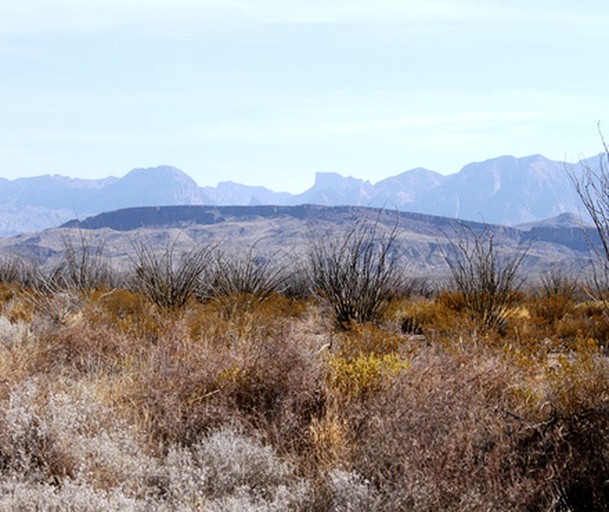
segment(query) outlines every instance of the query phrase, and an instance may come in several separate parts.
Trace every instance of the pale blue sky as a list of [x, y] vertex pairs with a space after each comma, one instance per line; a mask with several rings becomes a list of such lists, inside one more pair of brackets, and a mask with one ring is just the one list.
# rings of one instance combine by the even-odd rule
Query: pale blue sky
[[534, 153], [571, 161], [600, 152], [601, 146], [595, 124], [600, 120], [609, 136], [609, 2], [603, 1], [345, 0], [22, 0], [0, 4], [0, 176], [10, 178], [50, 173], [84, 177], [122, 176], [132, 168], [166, 164], [178, 166], [204, 185], [230, 180], [298, 193], [312, 185], [316, 171], [334, 171], [375, 182], [419, 165], [447, 174], [458, 171], [465, 164], [505, 154], [523, 156]]

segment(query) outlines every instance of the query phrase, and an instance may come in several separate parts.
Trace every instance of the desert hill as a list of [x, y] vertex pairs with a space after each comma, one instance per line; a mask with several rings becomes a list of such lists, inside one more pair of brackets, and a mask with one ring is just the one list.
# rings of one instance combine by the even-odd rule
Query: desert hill
[[410, 272], [417, 275], [433, 275], [445, 268], [444, 253], [450, 243], [463, 237], [482, 236], [487, 231], [492, 234], [501, 253], [507, 257], [526, 248], [525, 271], [536, 275], [554, 267], [572, 271], [587, 268], [592, 256], [588, 242], [594, 235], [593, 229], [563, 219], [516, 227], [508, 227], [468, 221], [459, 221], [446, 217], [362, 207], [333, 207], [314, 205], [286, 206], [188, 206], [177, 206], [129, 208], [104, 213], [81, 221], [73, 220], [60, 227], [0, 240], [0, 250], [46, 261], [59, 257], [64, 249], [66, 239], [86, 240], [88, 244], [104, 246], [106, 256], [115, 264], [126, 264], [133, 255], [135, 245], [143, 240], [160, 250], [172, 241], [178, 250], [186, 250], [197, 244], [218, 244], [228, 251], [242, 252], [254, 246], [258, 255], [298, 264], [313, 238], [320, 236], [335, 237], [350, 230], [359, 222], [377, 223], [386, 232], [397, 226], [399, 255]]

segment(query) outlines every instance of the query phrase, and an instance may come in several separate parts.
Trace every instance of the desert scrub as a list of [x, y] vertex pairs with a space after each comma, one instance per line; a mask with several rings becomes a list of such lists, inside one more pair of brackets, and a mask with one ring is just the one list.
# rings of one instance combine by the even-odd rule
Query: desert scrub
[[252, 308], [285, 290], [288, 272], [284, 264], [282, 264], [280, 255], [274, 254], [268, 257], [256, 256], [255, 246], [242, 253], [228, 253], [224, 251], [216, 251], [211, 269], [206, 279], [202, 281], [197, 294], [201, 301], [213, 299], [222, 305], [228, 318], [238, 309], [247, 309]]
[[34, 313], [34, 317], [33, 321], [43, 322], [47, 324], [50, 330], [60, 326], [64, 326], [78, 318], [83, 306], [85, 302], [85, 296], [75, 290], [67, 290], [63, 291], [48, 287], [52, 285], [45, 284], [42, 288], [27, 290], [25, 294], [25, 299], [30, 305]]
[[558, 294], [553, 294], [534, 298], [525, 305], [532, 317], [538, 319], [541, 323], [545, 324], [551, 329], [561, 320], [566, 316], [574, 313], [576, 304], [572, 298], [566, 295]]
[[543, 446], [543, 456], [551, 460], [556, 488], [560, 490], [562, 503], [570, 510], [605, 510], [608, 499], [606, 477], [609, 472], [609, 448], [607, 444], [609, 433], [609, 365], [599, 349], [598, 344], [592, 340], [582, 340], [576, 344], [570, 352], [558, 356], [555, 364], [547, 367], [543, 400], [544, 407], [543, 428], [539, 435]]
[[0, 343], [4, 344], [6, 348], [9, 348], [20, 345], [32, 339], [33, 335], [29, 322], [24, 321], [20, 319], [11, 319], [10, 317], [0, 316]]
[[[602, 510], [606, 501], [604, 482], [609, 472], [609, 388], [609, 370], [603, 350], [602, 304], [574, 303], [564, 315], [534, 310], [531, 304], [544, 296], [517, 296], [511, 310], [521, 316], [512, 318], [504, 335], [491, 330], [482, 339], [460, 298], [421, 298], [396, 301], [380, 324], [351, 322], [339, 330], [317, 301], [289, 298], [277, 293], [250, 309], [244, 308], [227, 317], [221, 303], [191, 301], [186, 308], [161, 308], [141, 293], [119, 289], [111, 291], [96, 290], [78, 294], [80, 303], [63, 324], [43, 321], [44, 312], [32, 310], [32, 318], [9, 320], [10, 302], [23, 300], [19, 288], [5, 303], [0, 360], [0, 511], [20, 507], [83, 510], [455, 510]], [[421, 327], [427, 342], [399, 333], [399, 319], [411, 315]], [[561, 341], [559, 328], [572, 332]]]
[[567, 349], [572, 345], [574, 341], [589, 338], [596, 340], [602, 348], [606, 351], [609, 343], [609, 317], [606, 313], [606, 307], [603, 303], [596, 301], [588, 301], [576, 305], [575, 308], [558, 321], [556, 322], [554, 331], [557, 337], [564, 342], [564, 344]]
[[169, 478], [168, 501], [173, 505], [195, 510], [205, 503], [205, 510], [299, 510], [305, 508], [310, 499], [312, 489], [307, 482], [297, 477], [292, 466], [279, 458], [272, 447], [263, 445], [259, 440], [245, 435], [232, 428], [225, 427], [202, 438], [189, 449], [171, 449], [167, 457], [167, 469]]
[[225, 329], [223, 339], [218, 332], [215, 339], [208, 340], [205, 334], [199, 338], [192, 339], [187, 336], [167, 335], [140, 356], [137, 370], [125, 390], [124, 406], [148, 434], [153, 445], [166, 447], [175, 442], [188, 446], [196, 441], [199, 436], [222, 426], [228, 417], [237, 424], [249, 424], [264, 432], [286, 450], [297, 449], [305, 440], [311, 416], [317, 414], [321, 406], [321, 368], [315, 357], [301, 344], [291, 342], [287, 327], [264, 336], [245, 339], [234, 337]]
[[341, 413], [341, 405], [340, 398], [337, 393], [336, 396], [326, 402], [323, 413], [318, 417], [312, 418], [309, 428], [310, 447], [306, 455], [309, 460], [309, 472], [315, 473], [317, 477], [326, 475], [329, 471], [347, 464], [352, 450], [351, 444], [353, 440], [351, 433], [351, 427]]
[[172, 329], [183, 313], [176, 309], [168, 310], [159, 306], [153, 302], [144, 294], [121, 288], [116, 288], [110, 291], [94, 292], [90, 295], [86, 311], [87, 321], [97, 328], [117, 331], [133, 338], [147, 340], [153, 342], [163, 336], [164, 332]]
[[337, 236], [332, 234], [322, 235], [312, 241], [308, 253], [308, 273], [311, 291], [323, 302], [331, 307], [337, 324], [342, 327], [351, 322], [375, 322], [380, 320], [391, 299], [400, 293], [404, 281], [398, 263], [397, 244], [398, 228], [396, 222], [388, 230], [379, 220], [375, 222], [362, 221], [344, 235]]
[[434, 510], [465, 509], [523, 510], [538, 497], [540, 490], [538, 479], [544, 468], [531, 465], [521, 469], [521, 453], [518, 444], [521, 432], [526, 432], [526, 427], [502, 411], [512, 410], [514, 403], [504, 394], [518, 379], [518, 375], [501, 360], [481, 357], [477, 354], [448, 355], [430, 349], [414, 360], [409, 369], [399, 374], [369, 398], [365, 408], [347, 402], [343, 408], [343, 419], [358, 429], [349, 467], [371, 483], [383, 495], [383, 508], [387, 510]]
[[574, 272], [555, 269], [551, 269], [540, 276], [540, 290], [541, 296], [548, 297], [557, 296], [561, 296], [574, 301], [579, 300], [586, 296], [584, 287]]
[[389, 354], [379, 355], [372, 353], [361, 353], [351, 359], [343, 356], [334, 356], [329, 360], [330, 372], [329, 380], [331, 388], [337, 390], [344, 398], [363, 400], [380, 391], [387, 382], [409, 368], [410, 363], [396, 354]]
[[[212, 300], [203, 304], [194, 303], [184, 311], [183, 318], [191, 340], [197, 340], [214, 345], [233, 345], [237, 343], [257, 343], [262, 339], [275, 336], [278, 332], [285, 329], [286, 323], [290, 317], [297, 318], [300, 314], [301, 309], [299, 305], [290, 306], [290, 299], [287, 304], [282, 296], [273, 297], [261, 303], [255, 300], [251, 303], [249, 298], [244, 298], [246, 305], [240, 304], [241, 296], [234, 296], [236, 303], [227, 314], [225, 299], [221, 301]], [[287, 310], [284, 317], [281, 309], [284, 305]]]
[[13, 285], [4, 289], [2, 294], [4, 302], [2, 305], [2, 314], [12, 322], [21, 322], [31, 323], [34, 318], [35, 307], [30, 298], [29, 292]]
[[331, 490], [331, 497], [330, 506], [331, 510], [343, 511], [370, 510], [381, 510], [383, 507], [383, 498], [377, 490], [371, 485], [369, 481], [363, 478], [357, 472], [350, 472], [340, 469], [333, 469], [328, 474], [328, 478]]
[[80, 322], [74, 325], [60, 327], [45, 336], [41, 336], [32, 355], [32, 363], [36, 365], [38, 371], [50, 374], [54, 372], [85, 374], [115, 373], [121, 368], [123, 360], [130, 350], [134, 348], [127, 337], [107, 328], [94, 326], [86, 322]]
[[0, 307], [5, 308], [15, 297], [19, 288], [13, 285], [0, 281]]
[[19, 388], [13, 389], [7, 401], [1, 418], [0, 455], [4, 474], [10, 474], [17, 478], [26, 478], [32, 482], [60, 484], [63, 479], [77, 478], [103, 489], [119, 488], [134, 495], [155, 468], [154, 461], [143, 454], [133, 428], [125, 424], [88, 389], [79, 386], [70, 393], [43, 387], [34, 380], [26, 380]]
[[553, 365], [548, 367], [545, 381], [548, 386], [548, 399], [555, 409], [569, 413], [596, 408], [600, 405], [609, 407], [609, 363], [603, 355], [598, 343], [592, 339], [582, 339], [573, 344], [571, 350], [558, 354]]
[[158, 306], [169, 309], [183, 307], [190, 299], [194, 297], [201, 285], [201, 280], [205, 271], [209, 266], [214, 247], [210, 245], [200, 246], [178, 254], [176, 249], [177, 239], [166, 245], [162, 252], [156, 251], [150, 243], [146, 244], [142, 241], [134, 243], [135, 255], [133, 263], [134, 267], [134, 272], [131, 280], [134, 290], [142, 293]]
[[162, 510], [161, 505], [150, 499], [139, 500], [132, 498], [117, 490], [106, 491], [97, 489], [85, 482], [65, 478], [59, 486], [46, 483], [38, 483], [18, 478], [0, 477], [0, 512], [28, 512], [32, 511], [63, 512], [67, 510], [71, 512], [146, 512], [153, 509]]
[[400, 334], [381, 327], [375, 324], [367, 323], [363, 324], [357, 323], [351, 323], [342, 331], [340, 331], [334, 336], [332, 349], [343, 356], [348, 357], [354, 357], [361, 354], [389, 355], [399, 352], [405, 343], [405, 338]]
[[469, 315], [463, 313], [461, 301], [452, 292], [441, 291], [436, 298], [419, 299], [405, 303], [394, 313], [400, 322], [401, 331], [407, 334], [423, 334], [427, 340], [449, 339], [472, 330], [473, 326]]
[[117, 280], [115, 273], [103, 256], [105, 245], [104, 240], [95, 240], [90, 233], [78, 228], [77, 234], [69, 233], [63, 236], [63, 254], [61, 259], [54, 267], [46, 278], [40, 276], [39, 280], [44, 281], [46, 287], [50, 290], [62, 291], [69, 290], [83, 293], [95, 289], [111, 287]]
[[30, 287], [35, 285], [38, 277], [38, 272], [34, 264], [15, 255], [5, 255], [0, 257], [0, 281], [3, 285], [10, 284], [16, 285], [19, 287]]
[[494, 235], [488, 228], [479, 234], [472, 229], [463, 229], [461, 234], [453, 233], [458, 242], [452, 242], [447, 236], [448, 244], [444, 255], [450, 274], [452, 286], [473, 320], [481, 327], [493, 330], [502, 330], [505, 326], [507, 309], [516, 302], [518, 290], [524, 278], [520, 275], [520, 269], [528, 251], [527, 246], [510, 255], [502, 255], [497, 248]]

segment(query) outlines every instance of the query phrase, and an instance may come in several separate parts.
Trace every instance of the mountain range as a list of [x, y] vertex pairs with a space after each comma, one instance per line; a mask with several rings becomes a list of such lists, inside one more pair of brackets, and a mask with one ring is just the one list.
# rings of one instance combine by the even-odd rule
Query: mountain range
[[375, 183], [330, 172], [318, 172], [312, 187], [300, 194], [273, 191], [265, 187], [244, 185], [227, 181], [219, 183], [216, 187], [200, 187], [190, 176], [175, 167], [165, 166], [133, 170], [121, 178], [80, 179], [49, 175], [11, 180], [0, 179], [0, 236], [10, 236], [57, 226], [73, 218], [84, 218], [103, 212], [132, 207], [182, 205], [286, 205], [313, 204], [329, 206], [342, 205], [376, 207], [506, 225], [535, 222], [565, 213], [583, 214], [580, 202], [569, 176], [569, 171], [576, 174], [585, 167], [598, 168], [600, 160], [597, 156], [574, 164], [549, 160], [540, 154], [520, 158], [504, 156], [466, 165], [457, 173], [445, 175], [423, 168], [413, 169]]

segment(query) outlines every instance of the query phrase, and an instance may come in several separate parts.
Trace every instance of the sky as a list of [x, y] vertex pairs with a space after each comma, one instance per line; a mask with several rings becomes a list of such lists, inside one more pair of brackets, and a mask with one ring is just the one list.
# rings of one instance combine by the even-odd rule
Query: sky
[[22, 0], [0, 3], [0, 176], [8, 179], [45, 174], [90, 178], [125, 175], [131, 169], [165, 164], [179, 167], [203, 186], [232, 181], [299, 193], [313, 185], [316, 172], [336, 172], [375, 182], [418, 166], [446, 174], [457, 172], [468, 163], [505, 155], [523, 156], [540, 153], [551, 159], [573, 161], [599, 153], [603, 147], [596, 123], [609, 135], [609, 1], [527, 0], [98, 0]]

